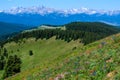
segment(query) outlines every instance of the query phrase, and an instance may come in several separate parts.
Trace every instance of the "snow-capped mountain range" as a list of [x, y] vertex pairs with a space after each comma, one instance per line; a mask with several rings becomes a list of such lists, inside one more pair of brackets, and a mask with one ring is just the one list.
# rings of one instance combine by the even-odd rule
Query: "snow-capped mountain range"
[[86, 8], [83, 7], [79, 9], [59, 9], [49, 8], [42, 6], [38, 7], [32, 6], [34, 7], [23, 8], [25, 7], [15, 7], [8, 10], [0, 10], [0, 21], [5, 22], [16, 23], [28, 25], [34, 25], [49, 24], [60, 25], [65, 24], [71, 22], [77, 21], [86, 22], [104, 22], [110, 24], [116, 25], [120, 25], [120, 12], [119, 8], [118, 10], [112, 10], [108, 11], [104, 10], [98, 10]]
[[78, 14], [82, 13], [89, 14], [95, 14], [99, 13], [100, 14], [104, 14], [113, 15], [120, 14], [120, 10], [112, 10], [108, 11], [104, 10], [99, 10], [91, 9], [83, 7], [79, 9], [74, 9], [76, 8], [70, 9], [66, 9], [64, 10], [60, 9], [62, 10], [52, 8], [48, 8], [44, 6], [36, 6], [38, 7], [34, 6], [32, 7], [27, 7], [29, 8], [21, 7], [14, 7], [8, 10], [0, 10], [0, 12], [2, 12], [12, 14], [28, 13], [31, 13], [36, 14], [36, 13], [41, 15], [57, 12], [57, 13], [68, 14]]

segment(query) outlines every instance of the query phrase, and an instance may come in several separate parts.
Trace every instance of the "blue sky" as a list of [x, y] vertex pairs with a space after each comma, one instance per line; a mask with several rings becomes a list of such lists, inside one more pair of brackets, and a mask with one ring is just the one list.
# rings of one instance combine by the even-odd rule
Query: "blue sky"
[[75, 8], [79, 8], [84, 7], [92, 9], [97, 9], [112, 10], [116, 10], [120, 9], [120, 0], [1, 0], [0, 3], [0, 10], [8, 9], [14, 7], [19, 7], [17, 6], [22, 7], [20, 6], [24, 7], [39, 6], [43, 6], [41, 5], [48, 7], [58, 9], [66, 9]]

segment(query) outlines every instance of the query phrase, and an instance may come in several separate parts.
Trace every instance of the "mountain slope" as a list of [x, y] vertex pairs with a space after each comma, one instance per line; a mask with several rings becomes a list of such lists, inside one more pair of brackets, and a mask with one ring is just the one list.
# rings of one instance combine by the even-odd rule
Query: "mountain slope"
[[[74, 41], [70, 41], [72, 42], [68, 43], [62, 40], [55, 40], [55, 37], [54, 37], [52, 38], [51, 38], [47, 40], [43, 39], [45, 40], [42, 40], [40, 39], [36, 41], [35, 38], [24, 39], [24, 41], [20, 43], [14, 43], [16, 42], [9, 43], [4, 46], [4, 48], [6, 48], [9, 53], [9, 55], [12, 55], [16, 54], [21, 57], [22, 61], [21, 70], [21, 72], [23, 72], [29, 69], [31, 69], [38, 66], [41, 66], [48, 63], [49, 61], [51, 62], [55, 59], [56, 59], [61, 56], [62, 57], [66, 56], [64, 55], [69, 55], [74, 47], [81, 46], [84, 44], [80, 44], [79, 41], [80, 40]], [[33, 52], [33, 56], [30, 56], [29, 53], [30, 50], [34, 51]]]
[[[51, 29], [50, 27], [45, 27], [41, 29], [40, 29], [25, 31], [19, 34], [12, 38], [8, 39], [4, 45], [1, 45], [1, 50], [0, 57], [3, 53], [4, 55], [5, 48], [9, 54], [9, 56], [12, 55], [17, 55], [21, 58], [22, 62], [21, 68], [21, 72], [7, 79], [15, 80], [28, 79], [33, 79], [31, 80], [38, 79], [47, 80], [57, 78], [62, 75], [68, 76], [67, 79], [69, 78], [71, 79], [75, 79], [77, 74], [80, 73], [79, 77], [86, 79], [99, 78], [98, 75], [94, 77], [89, 77], [89, 70], [93, 69], [94, 64], [95, 65], [99, 65], [99, 61], [102, 57], [100, 56], [104, 55], [102, 53], [105, 53], [104, 56], [106, 61], [106, 55], [109, 57], [106, 53], [106, 52], [112, 51], [108, 49], [112, 44], [119, 43], [119, 34], [114, 36], [111, 36], [105, 39], [98, 41], [97, 40], [101, 39], [107, 36], [112, 35], [119, 32], [118, 28], [108, 25], [101, 23], [88, 23], [84, 24], [82, 27], [80, 22], [67, 24], [64, 30], [60, 27]], [[100, 80], [101, 78], [103, 79], [102, 71], [99, 70], [100, 66], [96, 66], [95, 69], [99, 69], [97, 73], [100, 72]], [[112, 70], [108, 68], [105, 72], [104, 75], [105, 75]], [[99, 51], [99, 49], [106, 49], [105, 52]], [[0, 72], [2, 78], [4, 71], [0, 71]], [[99, 27], [97, 26], [95, 30], [93, 25], [99, 25]], [[97, 57], [93, 55], [96, 53], [100, 53], [96, 56], [99, 58], [95, 58]], [[32, 55], [28, 52], [32, 51], [34, 55]], [[94, 54], [90, 55], [93, 50]], [[84, 45], [86, 41], [87, 43], [88, 44]], [[74, 30], [77, 28], [78, 26], [78, 30]], [[88, 66], [85, 66], [87, 62]], [[69, 26], [70, 24], [69, 29], [68, 28], [68, 24]], [[114, 53], [114, 51], [109, 54]], [[107, 64], [110, 65], [111, 67], [111, 64]], [[103, 64], [102, 61], [101, 64]], [[102, 25], [103, 27], [100, 26]], [[109, 55], [112, 56], [114, 55]]]
[[[46, 80], [63, 79], [61, 80], [68, 79], [80, 79], [87, 80], [85, 79], [94, 80], [92, 79], [99, 80], [97, 79], [103, 80], [107, 80], [112, 79], [112, 80], [116, 79], [119, 80], [120, 78], [119, 74], [120, 76], [119, 61], [119, 53], [120, 47], [119, 49], [120, 41], [120, 34], [116, 34], [118, 35], [113, 35], [104, 39], [100, 40], [90, 44], [83, 47], [82, 46], [78, 46], [75, 50], [71, 51], [69, 55], [60, 56], [52, 61], [48, 62], [46, 62], [46, 64], [34, 67], [33, 69], [24, 71], [19, 74], [16, 75], [10, 78], [8, 78], [8, 80], [12, 80], [31, 79], [39, 79]], [[106, 44], [103, 44], [104, 43]]]

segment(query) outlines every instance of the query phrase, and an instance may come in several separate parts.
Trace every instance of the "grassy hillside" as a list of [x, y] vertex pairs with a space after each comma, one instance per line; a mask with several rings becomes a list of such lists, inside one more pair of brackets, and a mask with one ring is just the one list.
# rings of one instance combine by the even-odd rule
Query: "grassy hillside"
[[[27, 40], [25, 40], [25, 43], [17, 44], [13, 42], [11, 43], [6, 44], [5, 47], [6, 49], [7, 47], [8, 52], [12, 54], [13, 52], [13, 54], [15, 53], [19, 55], [22, 59], [23, 61], [23, 65], [22, 70], [25, 70], [31, 68], [29, 67], [33, 67], [37, 64], [40, 65], [42, 63], [53, 60], [59, 56], [61, 55], [65, 55], [71, 52], [72, 48], [82, 45], [77, 43], [79, 43], [79, 41], [73, 41], [68, 44], [68, 43], [61, 40], [57, 40], [57, 42], [54, 37], [48, 40], [41, 40], [35, 41], [35, 39], [33, 38], [31, 38]], [[33, 56], [29, 56], [29, 50], [32, 50], [34, 55]], [[32, 46], [33, 45], [35, 46]], [[29, 63], [31, 64], [28, 64]]]
[[[47, 60], [45, 59], [45, 55], [41, 57], [43, 58], [41, 61], [40, 57], [38, 62], [39, 64], [35, 66], [35, 64], [33, 57], [36, 55], [36, 60], [38, 55], [37, 53], [32, 56], [32, 60], [27, 54], [28, 57], [26, 59], [31, 59], [31, 62], [30, 64], [25, 63], [25, 64], [23, 63], [22, 67], [26, 67], [30, 68], [27, 65], [34, 64], [34, 68], [33, 66], [31, 69], [28, 69], [22, 68], [22, 72], [10, 78], [7, 79], [10, 80], [19, 80], [23, 79], [28, 80], [49, 80], [53, 80], [59, 78], [63, 80], [65, 79], [68, 80], [80, 80], [78, 79], [87, 80], [119, 80], [120, 78], [120, 53], [119, 55], [120, 47], [120, 34], [117, 34], [95, 42], [85, 46], [79, 45], [75, 42], [71, 42], [68, 47], [68, 45], [67, 45], [59, 49], [62, 49], [67, 50], [64, 48], [70, 48], [66, 51], [63, 51], [63, 54], [57, 54], [57, 57], [54, 53], [50, 56], [52, 57], [46, 56]], [[77, 48], [74, 50], [73, 51], [73, 46], [72, 47], [70, 46], [74, 44]], [[10, 47], [9, 47], [11, 44], [7, 44], [6, 46], [10, 51]], [[56, 53], [60, 53], [58, 49]], [[43, 65], [41, 64], [40, 66], [40, 64], [42, 60]], [[21, 58], [25, 61], [24, 58], [25, 57]], [[13, 47], [13, 43], [12, 42], [12, 47]], [[62, 42], [62, 43], [66, 44], [63, 42]], [[55, 44], [50, 45], [51, 46]], [[49, 43], [44, 43], [47, 44]], [[52, 39], [54, 39], [53, 37]], [[23, 55], [25, 56], [25, 54]], [[51, 53], [51, 50], [50, 51]], [[47, 61], [44, 61], [45, 60]]]
[[[9, 51], [7, 52], [10, 53], [12, 55], [16, 54], [20, 56], [22, 60], [22, 68], [21, 66], [22, 72], [28, 70], [35, 68], [35, 67], [43, 65], [49, 63], [47, 62], [51, 62], [61, 56], [62, 57], [63, 57], [70, 54], [73, 50], [74, 46], [75, 47], [81, 46], [82, 48], [82, 44], [79, 43], [79, 40], [73, 41], [72, 41], [69, 43], [66, 42], [62, 40], [55, 40], [55, 37], [53, 37], [48, 40], [44, 40], [46, 39], [42, 40], [40, 39], [36, 41], [35, 40], [34, 38], [24, 39], [24, 41], [20, 43], [10, 42], [12, 43], [8, 43], [3, 47], [5, 48]], [[33, 52], [33, 56], [30, 56], [29, 54], [29, 50], [32, 50]]]
[[[22, 63], [21, 68], [21, 72], [11, 77], [7, 78], [7, 80], [57, 80], [61, 79], [70, 80], [80, 80], [78, 79], [87, 80], [104, 80], [115, 79], [119, 80], [119, 70], [117, 71], [119, 67], [119, 48], [120, 34], [112, 35], [119, 32], [119, 29], [105, 24], [99, 23], [85, 23], [81, 27], [81, 23], [76, 22], [78, 23], [72, 23], [68, 24], [63, 28], [61, 28], [57, 29], [52, 27], [44, 26], [38, 29], [26, 31], [23, 32], [8, 40], [7, 41], [4, 45], [5, 46], [1, 46], [1, 53], [4, 53], [4, 48], [6, 49], [10, 56], [11, 55], [18, 55], [21, 59]], [[0, 71], [0, 76], [1, 78], [4, 72], [5, 71]], [[30, 51], [32, 51], [34, 55], [30, 55]], [[95, 27], [96, 25], [96, 28], [92, 28]]]

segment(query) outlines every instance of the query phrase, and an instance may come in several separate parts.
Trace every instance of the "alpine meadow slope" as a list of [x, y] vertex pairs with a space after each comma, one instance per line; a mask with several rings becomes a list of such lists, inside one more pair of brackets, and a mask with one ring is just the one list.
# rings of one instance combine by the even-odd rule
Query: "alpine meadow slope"
[[[120, 41], [120, 34], [115, 34], [117, 35], [113, 35], [100, 40], [89, 44], [90, 45], [82, 46], [77, 46], [75, 50], [70, 51], [70, 54], [66, 55], [64, 55], [60, 56], [53, 60], [49, 62], [46, 61], [46, 64], [45, 64], [38, 66], [31, 68], [33, 69], [26, 70], [7, 79], [8, 80], [19, 80], [23, 79], [30, 80], [30, 79], [32, 80], [36, 79], [35, 80], [39, 79], [44, 80], [50, 80], [59, 79], [64, 80], [64, 79], [68, 80], [70, 79], [75, 80], [79, 79], [86, 80], [94, 80], [92, 79], [99, 80], [111, 80], [109, 79], [115, 80], [119, 80], [120, 78], [120, 72], [119, 65], [120, 67], [119, 60], [120, 59], [119, 56], [120, 56], [119, 53], [120, 47], [119, 49]], [[66, 48], [65, 46], [64, 48]], [[65, 52], [66, 54], [66, 51]], [[52, 57], [53, 59], [53, 56]], [[47, 59], [48, 61], [48, 58]]]
[[[76, 79], [80, 79], [84, 80], [88, 79], [91, 80], [95, 79], [100, 80], [117, 79], [120, 80], [119, 71], [119, 44], [120, 39], [119, 28], [109, 25], [103, 23], [95, 22], [74, 22], [67, 24], [62, 27], [55, 28], [45, 27], [43, 30], [43, 27], [35, 30], [35, 29], [27, 31], [23, 31], [23, 32], [9, 39], [1, 45], [1, 56], [5, 49], [6, 49], [9, 57], [11, 55], [16, 55], [21, 58], [22, 63], [20, 67], [20, 72], [14, 74], [14, 70], [6, 80], [20, 80], [24, 79], [29, 80], [39, 80], [37, 79], [44, 80], [49, 80], [60, 79], [64, 80], [65, 79], [67, 80], [72, 79], [72, 80]], [[2, 78], [5, 71], [6, 70], [2, 70], [0, 71], [1, 75], [0, 74], [1, 78]]]

